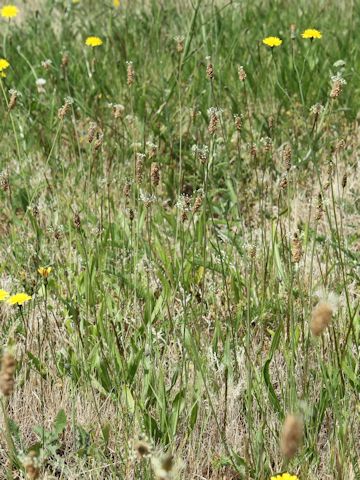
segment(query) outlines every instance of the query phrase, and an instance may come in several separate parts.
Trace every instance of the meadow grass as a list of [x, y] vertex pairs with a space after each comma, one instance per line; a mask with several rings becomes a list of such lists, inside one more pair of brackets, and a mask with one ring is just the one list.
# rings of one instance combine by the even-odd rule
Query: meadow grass
[[[121, 1], [118, 9], [111, 0], [40, 1], [16, 2], [21, 14], [9, 21], [1, 17], [1, 57], [10, 63], [1, 81], [1, 141], [0, 303], [1, 393], [0, 479], [133, 479], [360, 480], [359, 279], [359, 157], [360, 56], [357, 40], [360, 23], [360, 2], [200, 0]], [[300, 36], [306, 28], [320, 29], [322, 38], [310, 40]], [[272, 49], [261, 42], [266, 36], [280, 37], [282, 44]], [[89, 35], [101, 38], [101, 46], [84, 45]], [[12, 296], [24, 292], [32, 299]]]

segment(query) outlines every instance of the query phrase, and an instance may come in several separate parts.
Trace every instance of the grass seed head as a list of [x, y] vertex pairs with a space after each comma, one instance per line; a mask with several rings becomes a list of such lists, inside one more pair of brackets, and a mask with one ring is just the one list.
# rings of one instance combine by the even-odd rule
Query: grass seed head
[[299, 263], [302, 257], [303, 252], [302, 251], [302, 247], [301, 242], [297, 233], [294, 233], [292, 240], [292, 244], [291, 248], [292, 254], [292, 259], [294, 263]]
[[323, 201], [321, 193], [319, 193], [318, 196], [318, 201], [316, 211], [315, 219], [316, 221], [320, 221], [323, 216], [324, 210]]
[[299, 417], [292, 414], [288, 414], [286, 418], [282, 429], [281, 436], [281, 440], [280, 445], [283, 456], [287, 458], [291, 458], [295, 455], [299, 448], [301, 444], [303, 436], [303, 422]]
[[333, 309], [332, 305], [328, 302], [324, 301], [320, 301], [313, 310], [312, 314], [311, 325], [310, 324], [311, 331], [314, 336], [319, 336], [327, 329], [331, 322], [333, 314]]
[[14, 382], [14, 377], [16, 366], [16, 361], [13, 355], [9, 352], [5, 352], [2, 358], [1, 368], [0, 375], [0, 390], [5, 397], [9, 397], [13, 393], [15, 381]]
[[345, 189], [347, 184], [347, 174], [346, 172], [343, 176], [342, 181], [342, 188]]
[[148, 440], [144, 437], [144, 438], [141, 437], [135, 442], [134, 447], [135, 452], [137, 456], [140, 460], [150, 457], [152, 452], [152, 447]]

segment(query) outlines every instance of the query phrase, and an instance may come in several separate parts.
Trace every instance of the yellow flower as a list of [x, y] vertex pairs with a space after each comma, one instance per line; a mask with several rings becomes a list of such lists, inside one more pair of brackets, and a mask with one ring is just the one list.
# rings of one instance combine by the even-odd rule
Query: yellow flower
[[0, 58], [0, 72], [1, 72], [6, 69], [10, 66], [10, 64], [6, 59]]
[[262, 43], [272, 48], [280, 46], [282, 44], [282, 40], [280, 38], [271, 36], [263, 39]]
[[9, 293], [7, 291], [0, 289], [0, 301], [4, 301], [9, 295]]
[[52, 267], [40, 267], [38, 270], [38, 272], [42, 277], [46, 279], [48, 277], [52, 270]]
[[26, 302], [32, 299], [33, 298], [25, 293], [18, 293], [18, 294], [11, 296], [7, 301], [8, 304], [13, 305], [17, 305], [21, 306]]
[[113, 0], [113, 4], [115, 8], [119, 8], [120, 6], [120, 0]]
[[2, 7], [0, 12], [2, 17], [7, 18], [12, 18], [17, 16], [19, 12], [19, 10], [16, 6], [12, 5], [6, 5]]
[[101, 39], [101, 38], [94, 36], [89, 36], [88, 38], [87, 36], [86, 42], [85, 42], [87, 46], [95, 47], [100, 46], [104, 43], [103, 42]]
[[296, 475], [292, 475], [288, 473], [285, 473], [281, 475], [273, 476], [272, 475], [271, 480], [299, 480], [297, 476]]
[[315, 29], [307, 29], [300, 35], [305, 39], [311, 39], [311, 40], [315, 38], [319, 40], [322, 36], [321, 32]]

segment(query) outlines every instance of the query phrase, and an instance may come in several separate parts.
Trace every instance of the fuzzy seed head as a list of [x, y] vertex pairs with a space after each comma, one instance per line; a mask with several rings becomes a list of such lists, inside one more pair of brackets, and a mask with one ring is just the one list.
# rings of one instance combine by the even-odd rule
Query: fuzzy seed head
[[134, 445], [134, 449], [138, 458], [142, 459], [146, 458], [150, 456], [152, 451], [152, 448], [149, 442], [146, 441], [146, 439], [140, 439], [136, 441]]
[[288, 459], [292, 458], [298, 450], [301, 444], [303, 436], [303, 423], [301, 419], [295, 415], [289, 414], [286, 418], [282, 429], [280, 445], [283, 456]]
[[311, 323], [310, 327], [311, 331], [314, 336], [319, 336], [327, 329], [331, 322], [333, 314], [333, 308], [327, 301], [322, 301], [317, 304], [312, 313]]

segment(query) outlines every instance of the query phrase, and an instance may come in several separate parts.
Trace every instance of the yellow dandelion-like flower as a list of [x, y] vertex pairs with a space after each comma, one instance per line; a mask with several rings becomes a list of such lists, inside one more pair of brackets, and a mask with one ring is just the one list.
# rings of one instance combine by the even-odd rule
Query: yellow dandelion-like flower
[[0, 58], [0, 72], [1, 72], [6, 69], [10, 66], [10, 64], [6, 59]]
[[318, 39], [322, 38], [322, 36], [321, 32], [315, 29], [307, 29], [300, 35], [305, 39], [309, 39], [313, 40], [314, 39]]
[[96, 36], [89, 36], [88, 38], [87, 36], [86, 42], [85, 42], [87, 46], [94, 47], [101, 46], [103, 43], [102, 39]]
[[299, 480], [297, 476], [296, 475], [292, 475], [288, 473], [283, 473], [283, 474], [271, 477], [271, 480]]
[[10, 294], [6, 291], [2, 289], [0, 289], [0, 301], [4, 301], [9, 295]]
[[268, 37], [267, 37], [262, 40], [263, 44], [264, 44], [272, 48], [280, 46], [282, 44], [282, 40], [280, 38], [272, 36]]
[[46, 279], [48, 277], [52, 270], [52, 267], [40, 267], [38, 270], [38, 272], [42, 277]]
[[119, 8], [120, 6], [120, 0], [113, 0], [113, 5], [115, 8]]
[[10, 297], [7, 301], [8, 304], [13, 305], [17, 305], [21, 306], [28, 301], [29, 301], [33, 298], [32, 297], [25, 293], [19, 293]]
[[19, 10], [16, 6], [12, 5], [6, 5], [2, 7], [0, 13], [3, 18], [12, 18], [17, 16], [19, 12]]

